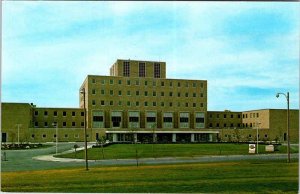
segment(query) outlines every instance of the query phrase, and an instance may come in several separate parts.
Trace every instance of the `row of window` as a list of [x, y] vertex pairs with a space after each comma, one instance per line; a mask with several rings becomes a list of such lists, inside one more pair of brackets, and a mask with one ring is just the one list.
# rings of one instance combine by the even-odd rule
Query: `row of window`
[[[58, 122], [51, 123], [45, 122], [39, 122], [35, 121], [34, 123], [34, 127], [39, 127], [43, 123], [43, 127], [56, 127], [57, 123]], [[79, 125], [79, 123], [75, 122], [71, 122], [71, 125], [72, 127], [84, 127], [84, 122], [80, 122], [80, 126]], [[67, 127], [67, 122], [65, 121], [61, 123], [63, 124], [62, 125], [63, 127]]]
[[[246, 128], [251, 127], [255, 127], [255, 123], [252, 124], [251, 122], [248, 126], [248, 123], [237, 123], [235, 126], [232, 122], [230, 125], [227, 125], [227, 123], [224, 123], [223, 126], [224, 128], [229, 127], [241, 127], [242, 125], [243, 129], [245, 126]], [[219, 123], [216, 123], [214, 126], [212, 122], [211, 124], [210, 122], [209, 127], [217, 127], [217, 128], [221, 127]]]
[[[67, 112], [65, 111], [60, 112], [56, 111], [53, 111], [53, 116], [58, 116], [58, 114], [61, 114], [63, 116], [67, 116]], [[39, 112], [43, 112], [44, 117], [45, 116], [48, 116], [49, 114], [49, 112], [47, 111], [40, 111], [36, 110], [35, 112], [34, 110], [34, 115], [37, 116], [39, 115]], [[74, 112], [71, 112], [72, 117], [73, 116], [76, 116], [76, 112], [72, 111]], [[79, 114], [82, 116], [84, 116], [84, 112], [83, 111]]]
[[[202, 93], [199, 94], [199, 96], [196, 95], [198, 94], [194, 92], [194, 93], [185, 92], [184, 95], [180, 92], [177, 92], [177, 95], [175, 95], [175, 92], [169, 92], [168, 95], [170, 97], [176, 97], [174, 96], [181, 97], [204, 97], [204, 94]], [[144, 90], [143, 95], [147, 97], [147, 96], [151, 96], [155, 97], [159, 95], [158, 94], [156, 91], [152, 91], [152, 95], [150, 91], [145, 91]], [[127, 96], [130, 96], [135, 93], [135, 96], [141, 96], [142, 94], [142, 92], [138, 90], [134, 92], [129, 90], [126, 93]], [[112, 96], [115, 95], [122, 96], [122, 92], [120, 89], [117, 94], [115, 90], [109, 90], [109, 94]], [[105, 95], [105, 90], [103, 89], [101, 89], [100, 92], [101, 95]], [[164, 97], [165, 96], [165, 92], [163, 91], [161, 92], [160, 93], [160, 97]], [[94, 96], [96, 93], [96, 89], [92, 89], [91, 92]]]
[[[226, 134], [223, 136], [230, 138], [231, 137], [235, 138], [237, 136], [234, 134]], [[247, 136], [250, 138], [252, 138], [252, 135], [250, 134]], [[268, 134], [265, 134], [264, 137], [267, 138], [268, 138]], [[260, 136], [258, 133], [258, 138], [260, 138]], [[256, 139], [256, 136], [255, 137]]]
[[[220, 118], [220, 114], [216, 114], [216, 118]], [[227, 118], [227, 114], [223, 114], [223, 118]], [[230, 114], [230, 118], [234, 118], [234, 115], [232, 114]], [[241, 118], [241, 115], [239, 114], [237, 114], [237, 118]], [[212, 118], [213, 118], [213, 114], [210, 114], [209, 117]], [[229, 119], [229, 114], [228, 117]]]
[[[251, 118], [258, 118], [259, 117], [259, 113], [250, 113], [249, 116]], [[248, 114], [243, 114], [243, 118], [248, 118]]]
[[[69, 134], [64, 134], [63, 137], [65, 138], [69, 138]], [[42, 134], [42, 138], [47, 138], [47, 134]], [[74, 134], [74, 138], [79, 138], [79, 134]], [[32, 134], [31, 137], [32, 138], [34, 139], [36, 137], [35, 134]], [[53, 138], [56, 138], [56, 134], [53, 134]], [[87, 139], [89, 137], [88, 133], [87, 135]]]
[[[195, 107], [193, 108], [200, 107], [204, 107], [204, 103], [191, 103], [187, 102], [183, 103], [179, 102], [176, 103], [170, 102], [169, 103], [163, 102], [158, 103], [154, 101], [155, 102], [151, 102], [145, 101], [144, 103], [140, 103], [139, 101], [134, 102], [130, 101], [127, 101], [126, 104], [122, 101], [118, 101], [118, 103], [114, 101], [107, 101], [101, 100], [100, 103], [101, 106], [116, 106], [114, 105], [122, 106], [126, 105], [127, 106], [142, 106], [146, 107], [151, 106], [155, 107], [158, 106], [164, 107], [168, 106], [171, 107], [175, 106], [180, 107]], [[92, 100], [92, 105], [95, 106], [96, 106], [96, 100]]]
[[[126, 80], [126, 85], [131, 86], [129, 85], [134, 85], [138, 86], [142, 83], [141, 82], [140, 80], [128, 80], [130, 79]], [[151, 86], [150, 81], [146, 80], [144, 82], [143, 80], [144, 86]], [[160, 86], [164, 87], [165, 85], [166, 87], [166, 81], [158, 81], [160, 82]], [[115, 84], [115, 80], [114, 79], [110, 79], [109, 82], [110, 85], [114, 85]], [[169, 86], [172, 87], [176, 85], [174, 84], [172, 84], [176, 81], [168, 81]], [[197, 83], [196, 82], [192, 82], [191, 85], [193, 88], [197, 87]], [[188, 82], [184, 82], [184, 86], [186, 87], [190, 87], [190, 83]], [[105, 85], [107, 81], [108, 80], [102, 79], [101, 82], [102, 85]], [[152, 82], [152, 86], [157, 86], [157, 82], [159, 82], [154, 80]], [[182, 85], [182, 80], [181, 82], [177, 82], [177, 87], [181, 87]], [[119, 79], [117, 83], [120, 85], [122, 85], [123, 81]], [[93, 78], [92, 81], [93, 84], [95, 84], [97, 79]], [[203, 82], [200, 82], [200, 87], [203, 88], [204, 86]]]

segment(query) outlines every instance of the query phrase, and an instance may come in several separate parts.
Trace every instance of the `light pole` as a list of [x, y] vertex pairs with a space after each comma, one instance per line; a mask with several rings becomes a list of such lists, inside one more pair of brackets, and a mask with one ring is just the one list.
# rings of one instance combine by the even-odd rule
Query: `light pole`
[[257, 124], [256, 129], [256, 134], [257, 132], [256, 136], [257, 134], [257, 139], [256, 152], [258, 155], [258, 128], [259, 124], [262, 124], [260, 122], [256, 122], [256, 126]]
[[289, 92], [286, 93], [288, 94], [282, 93], [277, 93], [276, 96], [278, 98], [280, 94], [284, 95], [286, 97], [287, 101], [287, 142], [288, 144], [287, 149], [288, 159], [287, 157], [287, 162], [290, 163], [290, 140], [289, 125]]
[[58, 152], [58, 124], [59, 123], [55, 122], [51, 124], [55, 127], [56, 127], [56, 156]]
[[87, 146], [87, 136], [86, 121], [86, 112], [85, 97], [85, 88], [82, 88], [80, 92], [82, 95], [83, 93], [83, 101], [84, 105], [83, 103], [84, 111], [84, 133], [85, 149], [85, 157], [86, 169], [88, 172], [88, 161]]

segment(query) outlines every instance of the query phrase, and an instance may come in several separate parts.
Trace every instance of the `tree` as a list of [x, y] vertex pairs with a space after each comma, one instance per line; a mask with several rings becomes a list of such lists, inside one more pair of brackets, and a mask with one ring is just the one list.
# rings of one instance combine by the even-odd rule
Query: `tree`
[[240, 141], [240, 137], [241, 137], [239, 129], [235, 128], [234, 131], [236, 138], [238, 144]]
[[75, 157], [76, 159], [76, 155], [77, 151], [76, 153], [77, 148], [78, 148], [80, 147], [76, 144], [74, 145], [75, 153]]

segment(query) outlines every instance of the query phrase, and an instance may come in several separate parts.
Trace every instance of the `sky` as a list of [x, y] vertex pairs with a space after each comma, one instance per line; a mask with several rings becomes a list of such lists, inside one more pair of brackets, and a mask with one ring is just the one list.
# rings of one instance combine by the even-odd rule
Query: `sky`
[[118, 59], [127, 59], [165, 61], [167, 65], [167, 78], [208, 80], [208, 110], [215, 111], [229, 110], [236, 111], [241, 111], [270, 108], [286, 109], [286, 100], [284, 96], [276, 97], [277, 92], [290, 92], [290, 107], [299, 109], [299, 3], [295, 2], [142, 2], [102, 2], [92, 1], [88, 2], [70, 1], [66, 2], [44, 1], [3, 1], [2, 6], [2, 35], [1, 102], [20, 102], [33, 103], [39, 107], [79, 107], [79, 88], [87, 75], [109, 75], [109, 68]]

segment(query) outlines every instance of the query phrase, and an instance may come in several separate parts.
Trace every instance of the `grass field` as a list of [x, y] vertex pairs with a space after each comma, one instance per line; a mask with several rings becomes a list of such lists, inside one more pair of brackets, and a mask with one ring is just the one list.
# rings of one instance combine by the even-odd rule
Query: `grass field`
[[2, 191], [9, 192], [96, 192], [100, 193], [127, 192], [151, 193], [155, 192], [174, 193], [186, 193], [190, 192], [205, 193], [297, 193], [298, 185], [298, 163], [295, 161], [289, 164], [284, 161], [271, 161], [267, 162], [251, 161], [245, 161], [241, 162], [228, 162], [197, 164], [156, 165], [141, 166], [139, 167], [131, 166], [109, 167], [94, 167], [87, 171], [82, 168], [69, 168], [57, 170], [28, 171], [14, 172], [6, 172], [1, 174], [2, 182]]
[[[116, 159], [135, 158], [136, 154], [136, 147], [137, 149], [139, 158], [147, 158], [172, 157], [190, 157], [194, 156], [215, 155], [241, 155], [248, 154], [248, 144], [153, 144], [115, 144], [104, 148], [104, 159]], [[96, 160], [103, 159], [102, 150], [101, 148], [93, 148], [88, 150], [88, 158], [92, 160]], [[70, 153], [58, 156], [56, 157], [75, 158], [75, 153]], [[286, 146], [280, 146], [278, 151], [274, 153], [286, 153]], [[259, 154], [265, 154], [265, 145], [259, 145]], [[84, 158], [84, 151], [80, 151], [76, 153], [76, 158]], [[291, 150], [292, 153], [298, 153], [298, 147], [294, 147]]]

